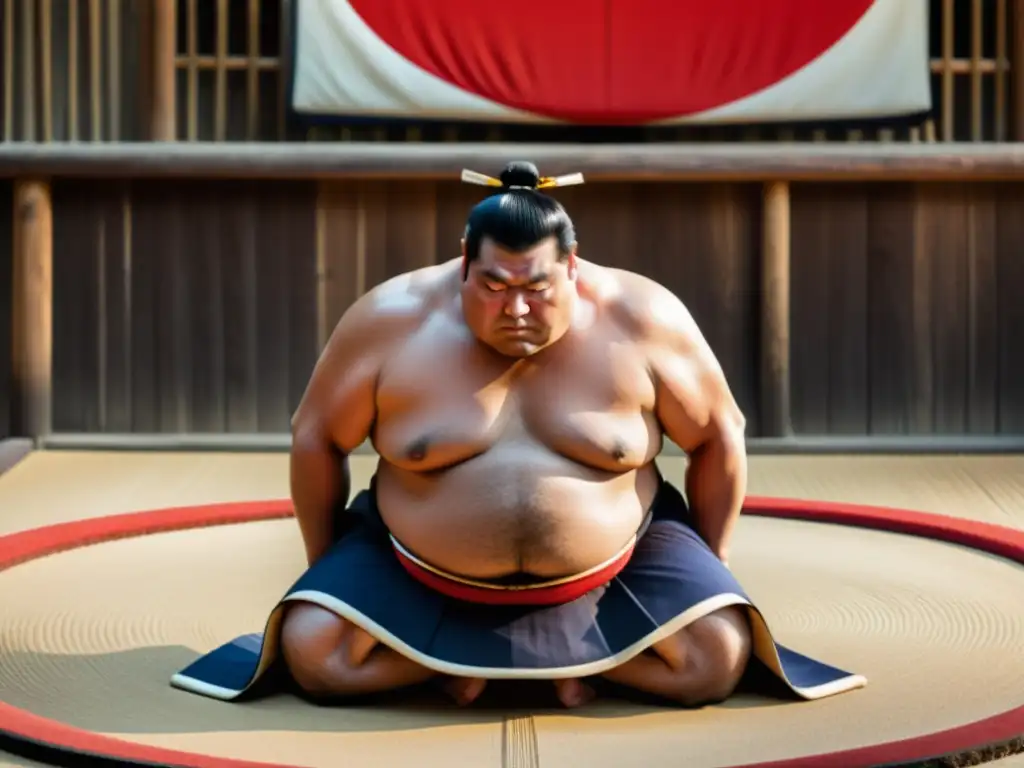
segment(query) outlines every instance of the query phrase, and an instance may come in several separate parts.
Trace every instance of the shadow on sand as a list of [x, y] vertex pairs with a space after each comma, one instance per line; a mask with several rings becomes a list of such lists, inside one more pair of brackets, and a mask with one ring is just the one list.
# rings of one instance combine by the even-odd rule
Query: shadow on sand
[[[286, 674], [270, 674], [260, 696], [240, 702], [217, 701], [170, 687], [169, 678], [197, 658], [197, 652], [181, 646], [158, 646], [94, 655], [66, 655], [26, 652], [0, 653], [0, 689], [7, 704], [80, 728], [101, 733], [141, 734], [194, 733], [233, 731], [374, 732], [437, 728], [461, 724], [501, 723], [506, 716], [557, 714], [583, 718], [624, 718], [677, 709], [685, 717], [685, 709], [627, 692], [602, 680], [593, 680], [600, 699], [576, 710], [564, 710], [555, 699], [552, 686], [544, 682], [497, 681], [490, 684], [479, 700], [469, 707], [458, 707], [437, 690], [429, 686], [343, 702], [313, 704], [296, 695]], [[755, 661], [737, 694], [714, 708], [725, 710], [760, 709], [794, 705], [794, 696]]]

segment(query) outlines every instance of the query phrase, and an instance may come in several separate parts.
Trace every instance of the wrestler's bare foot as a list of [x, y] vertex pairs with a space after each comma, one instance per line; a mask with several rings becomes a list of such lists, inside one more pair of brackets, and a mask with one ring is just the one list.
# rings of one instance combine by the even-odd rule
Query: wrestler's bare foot
[[585, 705], [596, 697], [595, 689], [578, 679], [563, 679], [554, 681], [555, 690], [560, 702], [567, 708], [576, 708]]
[[467, 706], [476, 700], [483, 692], [487, 683], [487, 679], [476, 678], [446, 677], [438, 679], [439, 684], [442, 690], [450, 696], [459, 706]]

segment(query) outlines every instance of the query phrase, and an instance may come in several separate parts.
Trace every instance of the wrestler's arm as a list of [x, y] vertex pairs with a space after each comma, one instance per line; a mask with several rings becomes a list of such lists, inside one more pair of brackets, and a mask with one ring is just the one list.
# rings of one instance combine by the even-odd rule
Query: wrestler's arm
[[656, 386], [656, 415], [666, 435], [688, 454], [686, 494], [700, 534], [720, 559], [727, 564], [732, 535], [746, 494], [747, 476], [747, 459], [745, 443], [745, 418], [734, 398], [720, 364], [688, 310], [676, 296], [660, 285], [648, 284], [642, 290], [649, 302], [643, 307], [641, 329], [649, 350], [649, 359]]
[[292, 501], [309, 563], [317, 561], [332, 545], [333, 513], [339, 503], [347, 503], [350, 492], [349, 454], [369, 437], [376, 415], [375, 399], [377, 377], [387, 353], [406, 324], [403, 312], [387, 311], [387, 295], [394, 287], [386, 283], [365, 294], [346, 311], [332, 333], [315, 367], [292, 421], [292, 444], [290, 458], [290, 481]]

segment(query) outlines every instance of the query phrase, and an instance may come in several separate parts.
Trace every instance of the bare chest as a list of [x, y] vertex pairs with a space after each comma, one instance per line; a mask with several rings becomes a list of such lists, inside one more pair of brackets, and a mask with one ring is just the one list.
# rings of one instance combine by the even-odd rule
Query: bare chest
[[405, 469], [424, 472], [454, 466], [499, 447], [549, 452], [586, 466], [611, 471], [623, 471], [647, 464], [660, 447], [660, 433], [653, 417], [654, 389], [643, 354], [632, 345], [603, 333], [581, 341], [563, 341], [533, 358], [516, 363], [494, 357], [466, 337], [428, 336], [412, 339], [388, 363], [379, 381], [377, 397], [378, 417], [373, 439], [378, 452], [389, 462]]

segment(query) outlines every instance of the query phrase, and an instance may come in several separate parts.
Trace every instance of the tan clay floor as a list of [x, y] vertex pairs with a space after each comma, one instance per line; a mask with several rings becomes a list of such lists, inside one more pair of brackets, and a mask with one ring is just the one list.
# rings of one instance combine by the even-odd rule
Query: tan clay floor
[[[191, 659], [236, 635], [261, 629], [267, 613], [302, 567], [297, 531], [291, 521], [253, 523], [107, 543], [25, 564], [1, 573], [0, 700], [92, 730], [156, 745], [237, 757], [313, 765], [347, 765], [528, 766], [666, 764], [666, 755], [685, 755], [687, 766], [733, 764], [850, 748], [954, 726], [1023, 704], [1024, 570], [996, 558], [949, 545], [879, 532], [750, 517], [741, 521], [733, 566], [782, 643], [869, 677], [868, 688], [821, 701], [795, 704], [742, 695], [719, 707], [687, 712], [602, 701], [578, 712], [543, 712], [529, 717], [422, 707], [319, 709], [282, 696], [238, 706], [215, 702], [169, 688], [167, 678]], [[35, 453], [0, 479], [0, 534], [61, 521], [164, 506], [286, 497], [286, 455]], [[925, 458], [921, 457], [752, 457], [751, 494], [811, 498], [902, 506], [1024, 528], [1024, 457]], [[682, 483], [683, 461], [669, 458], [661, 464], [671, 480]], [[355, 483], [366, 485], [373, 459], [357, 457]]]

